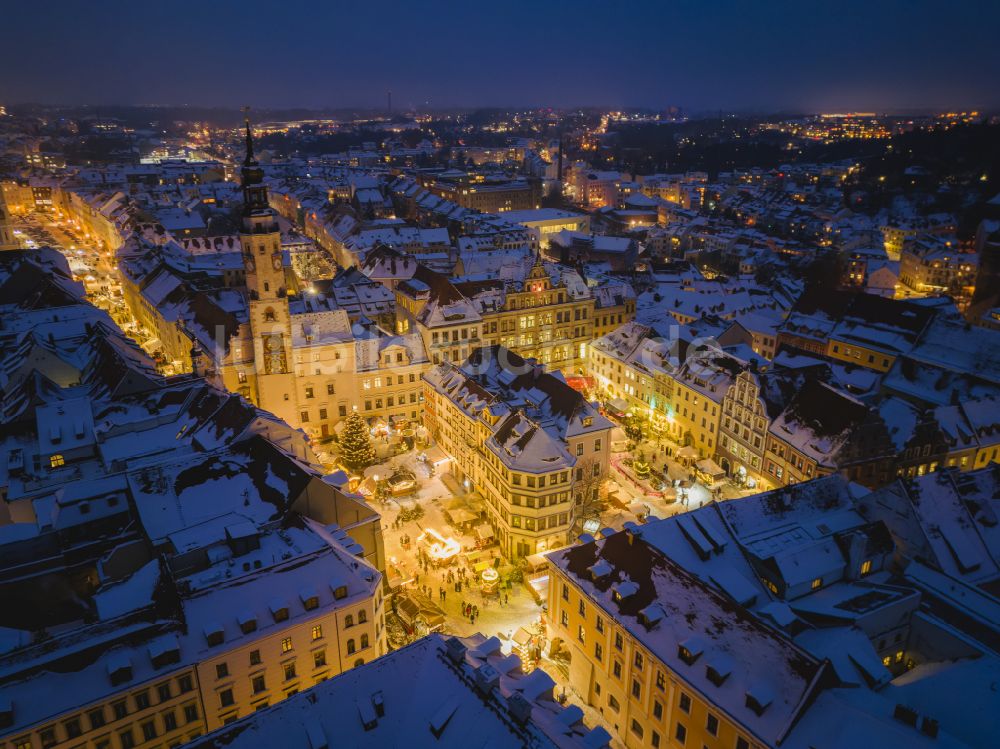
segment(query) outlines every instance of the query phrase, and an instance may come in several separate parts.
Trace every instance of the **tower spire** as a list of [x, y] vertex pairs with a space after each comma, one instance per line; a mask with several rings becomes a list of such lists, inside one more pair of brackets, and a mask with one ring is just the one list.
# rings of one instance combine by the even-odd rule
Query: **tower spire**
[[254, 156], [252, 131], [250, 123], [249, 114], [250, 107], [247, 104], [240, 109], [244, 113], [245, 123], [245, 148], [246, 152], [245, 156], [244, 165], [248, 166], [257, 165]]

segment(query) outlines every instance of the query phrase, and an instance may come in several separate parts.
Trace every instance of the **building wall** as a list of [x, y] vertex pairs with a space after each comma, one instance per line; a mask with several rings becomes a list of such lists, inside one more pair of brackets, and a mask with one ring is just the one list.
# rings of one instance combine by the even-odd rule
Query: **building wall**
[[423, 421], [442, 449], [452, 458], [452, 473], [460, 480], [468, 480], [471, 488], [482, 492], [488, 512], [488, 520], [506, 556], [525, 556], [563, 546], [570, 542], [578, 506], [585, 502], [584, 492], [596, 492], [607, 475], [610, 456], [610, 428], [597, 430], [568, 441], [567, 448], [574, 462], [572, 466], [547, 472], [529, 473], [511, 470], [497, 455], [483, 445], [492, 435], [492, 418], [488, 412], [480, 419], [472, 418], [446, 396], [425, 382], [426, 407]]
[[[383, 597], [377, 582], [370, 593], [317, 609], [314, 616], [296, 617], [294, 621], [264, 628], [257, 638], [242, 638], [239, 647], [206, 646], [195, 663], [170, 670], [140, 684], [130, 683], [98, 702], [83, 702], [81, 707], [49, 719], [11, 737], [9, 746], [24, 749], [43, 747], [106, 749], [133, 746], [176, 746], [249, 713], [386, 653]], [[264, 676], [264, 689], [255, 693], [253, 678]], [[223, 705], [222, 693], [231, 695], [232, 704]], [[285, 667], [293, 665], [294, 673], [287, 678]], [[326, 662], [318, 664], [315, 655], [321, 653]], [[361, 647], [363, 638], [367, 638], [367, 646]]]
[[[628, 749], [699, 747], [757, 749], [746, 734], [705, 696], [692, 687], [642, 646], [629, 630], [617, 624], [615, 618], [587, 597], [557, 566], [549, 563], [548, 636], [550, 641], [558, 636], [571, 653], [569, 684], [581, 699], [599, 711], [615, 737]], [[714, 734], [708, 727], [710, 716], [716, 720]], [[684, 741], [678, 740], [678, 725], [682, 726]]]

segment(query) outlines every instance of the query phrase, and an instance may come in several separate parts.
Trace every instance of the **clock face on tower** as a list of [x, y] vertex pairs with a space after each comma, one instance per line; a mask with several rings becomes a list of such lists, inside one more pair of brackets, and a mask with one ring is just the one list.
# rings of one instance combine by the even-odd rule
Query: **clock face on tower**
[[281, 270], [282, 265], [282, 261], [281, 254], [276, 251], [272, 256], [272, 263], [275, 270]]

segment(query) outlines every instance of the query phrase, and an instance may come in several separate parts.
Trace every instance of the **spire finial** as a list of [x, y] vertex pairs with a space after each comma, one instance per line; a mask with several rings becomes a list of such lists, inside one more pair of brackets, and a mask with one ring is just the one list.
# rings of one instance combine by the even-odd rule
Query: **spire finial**
[[254, 162], [253, 140], [249, 117], [250, 105], [246, 105], [240, 108], [244, 115], [246, 132], [245, 136], [246, 152], [244, 164], [249, 165], [253, 164]]

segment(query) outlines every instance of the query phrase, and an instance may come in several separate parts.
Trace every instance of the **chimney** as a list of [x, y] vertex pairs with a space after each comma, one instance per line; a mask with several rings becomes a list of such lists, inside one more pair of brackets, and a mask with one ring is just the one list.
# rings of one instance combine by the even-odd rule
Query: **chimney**
[[526, 723], [531, 715], [532, 707], [530, 702], [519, 692], [514, 692], [508, 699], [508, 709], [513, 720], [522, 725]]
[[496, 669], [486, 662], [475, 669], [475, 682], [477, 687], [484, 695], [488, 695], [492, 693], [493, 689], [499, 686], [499, 674]]

